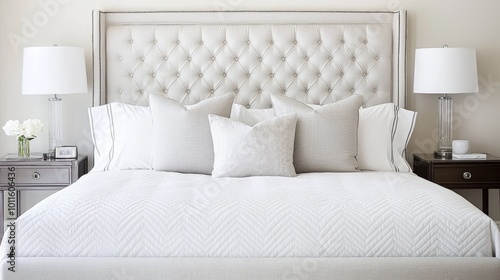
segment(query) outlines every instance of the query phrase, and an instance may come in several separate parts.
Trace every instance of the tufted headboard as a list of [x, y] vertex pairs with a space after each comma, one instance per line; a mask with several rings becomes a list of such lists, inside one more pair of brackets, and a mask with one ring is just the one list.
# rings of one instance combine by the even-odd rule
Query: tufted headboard
[[93, 22], [94, 105], [116, 102], [121, 102], [140, 105], [148, 105], [148, 96], [153, 93], [163, 94], [188, 106], [212, 96], [231, 92], [235, 93], [235, 102], [251, 108], [269, 108], [271, 104], [270, 93], [280, 93], [306, 103], [320, 105], [337, 101], [354, 94], [363, 96], [365, 107], [390, 101], [404, 108], [406, 91], [405, 66], [406, 12], [336, 12], [324, 11], [312, 12], [242, 11], [220, 12], [108, 12], [94, 11]]

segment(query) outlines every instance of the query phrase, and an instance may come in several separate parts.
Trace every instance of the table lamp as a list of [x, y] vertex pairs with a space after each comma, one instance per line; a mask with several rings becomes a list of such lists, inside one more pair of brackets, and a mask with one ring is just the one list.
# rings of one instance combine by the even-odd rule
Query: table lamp
[[416, 49], [415, 56], [414, 81], [414, 87], [413, 92], [423, 94], [443, 94], [438, 99], [438, 106], [439, 110], [438, 117], [438, 145], [437, 149], [434, 153], [435, 158], [452, 158], [452, 128], [453, 106], [453, 98], [449, 95], [467, 93], [478, 93], [478, 81], [475, 49], [465, 48], [449, 48], [446, 46], [442, 48], [430, 48]]
[[24, 49], [22, 85], [22, 95], [54, 95], [49, 101], [49, 153], [53, 153], [56, 147], [61, 146], [62, 130], [62, 99], [57, 95], [88, 92], [85, 63], [84, 49], [80, 47], [51, 46], [47, 47], [28, 47]]

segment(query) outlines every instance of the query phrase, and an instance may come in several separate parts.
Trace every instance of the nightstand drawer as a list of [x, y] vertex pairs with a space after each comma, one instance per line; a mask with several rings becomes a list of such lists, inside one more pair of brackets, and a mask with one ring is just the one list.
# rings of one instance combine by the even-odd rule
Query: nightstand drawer
[[[68, 167], [60, 168], [30, 168], [16, 167], [15, 174], [15, 181], [16, 185], [23, 184], [70, 184], [70, 171]], [[2, 168], [0, 172], [0, 185], [4, 185], [8, 184], [8, 173], [12, 173], [8, 169]]]
[[500, 165], [493, 164], [489, 164], [481, 165], [476, 164], [477, 165], [469, 165], [459, 166], [461, 165], [447, 166], [443, 165], [434, 167], [434, 182], [439, 184], [452, 183], [493, 183], [497, 182], [500, 183]]

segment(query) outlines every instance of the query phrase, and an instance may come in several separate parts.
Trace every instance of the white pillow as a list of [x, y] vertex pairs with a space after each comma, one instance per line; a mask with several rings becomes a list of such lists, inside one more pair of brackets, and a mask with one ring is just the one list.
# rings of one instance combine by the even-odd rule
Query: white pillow
[[366, 170], [410, 172], [412, 171], [410, 166], [406, 160], [406, 149], [415, 125], [417, 113], [415, 112], [403, 109], [391, 103], [387, 103], [366, 108], [359, 109], [358, 146], [358, 154], [357, 158], [360, 169]]
[[213, 115], [209, 115], [210, 126], [213, 140], [215, 157], [214, 166], [212, 173], [212, 177], [234, 177], [257, 176], [294, 176], [296, 175], [293, 163], [293, 154], [295, 131], [297, 118], [294, 114], [281, 117], [277, 117], [260, 122], [253, 127], [240, 122]]
[[112, 103], [110, 104], [94, 107], [88, 109], [92, 138], [94, 146], [94, 166], [92, 170], [93, 171], [132, 169], [151, 169], [152, 123], [151, 113], [149, 107], [136, 106], [122, 103]]
[[241, 122], [246, 124], [252, 126], [262, 121], [275, 117], [274, 111], [272, 108], [266, 109], [249, 109], [242, 105], [238, 104], [233, 104], [230, 119]]
[[297, 173], [314, 172], [356, 171], [358, 166], [356, 159], [357, 151], [357, 132], [359, 109], [362, 103], [362, 97], [358, 95], [354, 95], [343, 100], [322, 106], [315, 109], [301, 102], [282, 95], [273, 94], [272, 99], [273, 107], [276, 115], [279, 116], [293, 113], [297, 113], [298, 118], [297, 122], [294, 155], [294, 164]]
[[152, 94], [149, 98], [153, 122], [153, 169], [157, 170], [188, 173], [195, 173], [210, 174], [213, 168], [214, 158], [213, 146], [208, 117], [209, 113], [229, 118], [234, 97], [233, 93], [209, 98], [187, 108], [176, 101], [160, 95]]

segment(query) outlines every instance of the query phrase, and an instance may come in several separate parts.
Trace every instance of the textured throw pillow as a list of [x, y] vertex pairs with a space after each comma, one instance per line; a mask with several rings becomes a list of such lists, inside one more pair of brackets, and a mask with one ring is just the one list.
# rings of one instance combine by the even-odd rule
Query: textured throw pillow
[[94, 146], [94, 166], [92, 170], [93, 171], [132, 169], [151, 169], [152, 123], [150, 108], [120, 103], [113, 103], [105, 105], [94, 107], [88, 109], [92, 139]]
[[410, 172], [412, 171], [410, 166], [406, 160], [406, 149], [415, 125], [417, 113], [415, 112], [403, 109], [391, 103], [387, 103], [366, 108], [359, 109], [358, 146], [358, 154], [357, 158], [360, 169], [366, 170]]
[[315, 109], [303, 103], [285, 96], [273, 94], [272, 99], [273, 107], [276, 115], [280, 116], [292, 113], [297, 113], [298, 118], [297, 122], [294, 155], [294, 164], [297, 173], [314, 172], [355, 171], [358, 166], [356, 159], [357, 151], [357, 138], [358, 112], [362, 102], [362, 96], [355, 95], [335, 103], [328, 104]]
[[294, 114], [281, 117], [277, 117], [260, 122], [253, 127], [240, 122], [213, 115], [209, 115], [210, 126], [213, 140], [215, 157], [214, 166], [212, 173], [212, 177], [234, 177], [257, 176], [294, 176], [296, 175], [293, 163], [293, 153], [296, 122], [298, 118]]
[[213, 146], [208, 117], [211, 114], [227, 117], [229, 118], [234, 97], [233, 93], [209, 98], [187, 108], [178, 102], [174, 100], [159, 95], [153, 94], [149, 98], [153, 122], [153, 145], [154, 149], [153, 158], [153, 169], [157, 170], [188, 173], [195, 173], [210, 174], [213, 168], [214, 158]]
[[241, 122], [246, 124], [252, 126], [262, 121], [275, 117], [274, 111], [272, 108], [266, 109], [249, 109], [242, 105], [238, 104], [233, 104], [230, 119]]

